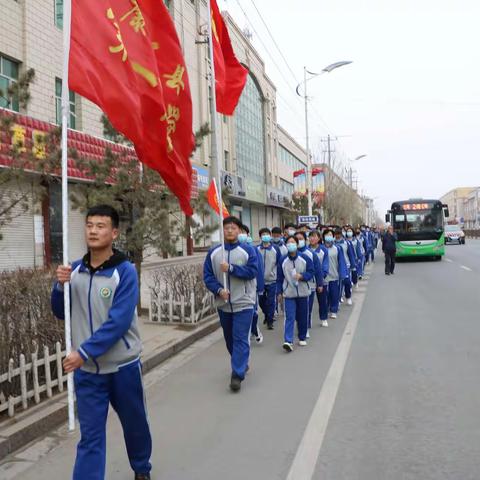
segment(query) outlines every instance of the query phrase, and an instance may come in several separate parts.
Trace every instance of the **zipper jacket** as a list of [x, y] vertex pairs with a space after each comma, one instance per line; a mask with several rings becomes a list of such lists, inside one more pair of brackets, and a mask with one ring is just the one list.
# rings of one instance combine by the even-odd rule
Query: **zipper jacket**
[[[115, 250], [111, 258], [94, 270], [90, 265], [90, 257], [88, 253], [84, 258], [73, 263], [70, 286], [71, 294], [72, 347], [80, 353], [85, 362], [81, 369], [89, 373], [106, 374], [116, 372], [121, 367], [138, 359], [142, 349], [137, 323], [137, 305], [139, 294], [137, 273], [134, 265], [130, 263], [125, 255]], [[64, 319], [64, 307], [63, 286], [55, 282], [52, 294], [52, 309], [57, 318]]]
[[[221, 245], [213, 246], [208, 253], [204, 263], [204, 269], [203, 273], [205, 285], [215, 296], [216, 305], [219, 310], [226, 312], [238, 312], [247, 309], [253, 309], [256, 303], [257, 293], [257, 280], [259, 260], [255, 248], [248, 245], [237, 243], [225, 243], [225, 260], [230, 266], [227, 276], [227, 286], [223, 286], [224, 276], [221, 270], [221, 263], [223, 262]], [[229, 301], [225, 303], [218, 294], [223, 288], [227, 288], [230, 292]]]
[[264, 291], [265, 287], [264, 270], [263, 259], [260, 253], [256, 247], [253, 247], [255, 251], [257, 258], [257, 267], [256, 286], [256, 290], [259, 295], [261, 295]]
[[[277, 294], [282, 294], [287, 298], [296, 298], [309, 297], [311, 293], [311, 288], [309, 283], [314, 279], [315, 273], [313, 263], [310, 257], [301, 253], [297, 253], [294, 257], [288, 255], [282, 258], [278, 266], [277, 275]], [[298, 273], [302, 275], [303, 279], [299, 281], [294, 279], [294, 273]]]
[[314, 280], [311, 286], [311, 290], [315, 290], [317, 286], [323, 286], [323, 277], [322, 266], [318, 257], [309, 247], [306, 246], [298, 249], [301, 254], [307, 255], [312, 261], [314, 266]]
[[316, 249], [311, 249], [311, 251], [315, 253], [317, 255], [321, 265], [322, 269], [322, 278], [325, 279], [328, 274], [329, 268], [329, 261], [328, 252], [327, 248], [323, 245], [320, 244]]
[[339, 245], [334, 244], [330, 247], [326, 247], [328, 251], [329, 259], [329, 272], [327, 276], [328, 282], [332, 281], [341, 280], [345, 279], [349, 277], [349, 272], [347, 269], [346, 262], [343, 250]]
[[262, 261], [261, 264], [263, 268], [264, 272], [264, 281], [265, 285], [270, 285], [276, 283], [277, 275], [277, 270], [278, 264], [281, 259], [280, 251], [271, 244], [266, 247], [261, 243], [257, 248], [259, 254]]

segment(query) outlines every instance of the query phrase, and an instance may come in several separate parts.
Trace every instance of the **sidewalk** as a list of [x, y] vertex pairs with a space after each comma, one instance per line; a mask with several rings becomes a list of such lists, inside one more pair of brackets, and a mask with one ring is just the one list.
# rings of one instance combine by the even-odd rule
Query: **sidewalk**
[[[200, 339], [215, 331], [219, 327], [218, 316], [214, 315], [204, 320], [196, 327], [188, 327], [180, 325], [173, 325], [153, 324], [148, 322], [148, 318], [142, 316], [139, 320], [139, 327], [144, 346], [142, 357], [143, 369], [146, 373]], [[66, 393], [55, 395], [51, 400], [46, 400], [11, 419], [6, 420], [0, 424], [0, 460], [30, 442], [47, 433], [67, 420], [67, 402]]]

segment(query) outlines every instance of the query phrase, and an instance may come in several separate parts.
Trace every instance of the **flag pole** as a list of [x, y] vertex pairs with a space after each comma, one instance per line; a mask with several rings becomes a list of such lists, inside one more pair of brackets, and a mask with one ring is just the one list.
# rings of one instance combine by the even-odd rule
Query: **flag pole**
[[[217, 121], [216, 98], [216, 82], [214, 58], [214, 53], [212, 29], [212, 17], [211, 0], [207, 0], [208, 14], [208, 42], [209, 52], [210, 74], [210, 87], [211, 92], [210, 97], [211, 134], [211, 159], [214, 168], [212, 169], [219, 208], [219, 230], [223, 261], [226, 259], [224, 242], [223, 221], [223, 204], [221, 188], [222, 183], [221, 168], [220, 162], [218, 156], [218, 132]], [[224, 288], [227, 288], [227, 276], [224, 272]]]
[[[62, 162], [62, 233], [63, 255], [63, 265], [67, 266], [69, 263], [68, 238], [68, 140], [68, 121], [70, 113], [70, 108], [68, 82], [69, 55], [70, 47], [71, 17], [71, 0], [65, 0], [63, 10], [63, 45], [64, 49], [63, 58], [62, 87], [61, 107], [62, 117], [62, 131], [61, 140]], [[66, 354], [69, 355], [72, 347], [71, 338], [70, 292], [70, 282], [65, 282], [64, 287], [65, 329], [65, 336]], [[68, 408], [68, 429], [70, 432], [75, 430], [74, 397], [73, 373], [68, 373], [67, 378]]]

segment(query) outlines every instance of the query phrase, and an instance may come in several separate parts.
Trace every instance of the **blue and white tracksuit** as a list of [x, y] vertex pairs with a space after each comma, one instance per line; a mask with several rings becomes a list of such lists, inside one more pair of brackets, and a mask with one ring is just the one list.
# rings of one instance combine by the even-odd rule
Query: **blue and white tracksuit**
[[276, 291], [277, 271], [278, 265], [282, 257], [279, 249], [271, 244], [265, 246], [262, 244], [257, 247], [257, 251], [259, 254], [264, 275], [263, 279], [264, 285], [263, 293], [259, 297], [259, 304], [264, 314], [267, 325], [272, 326], [274, 319], [276, 300]]
[[[137, 325], [137, 305], [139, 294], [137, 274], [135, 268], [122, 253], [114, 250], [114, 255], [100, 267], [94, 269], [90, 265], [90, 258], [88, 254], [82, 259], [73, 263], [70, 286], [71, 296], [72, 346], [82, 357], [85, 362], [83, 366], [74, 372], [74, 379], [81, 435], [73, 475], [73, 480], [104, 480], [106, 456], [106, 425], [109, 403], [116, 410], [121, 422], [131, 468], [137, 473], [149, 473], [151, 469], [150, 459], [152, 444], [145, 403], [140, 358], [142, 346]], [[63, 287], [56, 282], [52, 291], [52, 309], [57, 318], [64, 319], [64, 306]]]
[[363, 276], [364, 255], [364, 251], [362, 243], [359, 237], [354, 237], [351, 241], [355, 252], [356, 262], [356, 270], [352, 272], [352, 281], [355, 286], [358, 282], [358, 278]]
[[264, 275], [263, 260], [257, 248], [253, 247], [255, 251], [257, 258], [257, 266], [258, 268], [256, 280], [257, 280], [257, 294], [253, 317], [252, 322], [251, 330], [251, 334], [258, 337], [259, 333], [258, 328], [258, 314], [259, 298], [263, 295], [265, 286], [264, 279]]
[[[250, 352], [250, 333], [257, 293], [258, 258], [254, 247], [236, 242], [231, 244], [225, 243], [225, 260], [230, 266], [227, 276], [227, 285], [223, 285], [224, 276], [220, 266], [223, 261], [221, 245], [217, 245], [210, 250], [204, 262], [204, 281], [207, 287], [215, 296], [215, 302], [217, 306], [227, 348], [231, 356], [232, 375], [242, 380], [244, 379], [248, 364]], [[220, 291], [226, 287], [230, 293], [228, 302], [223, 301], [219, 295]]]
[[312, 324], [311, 322], [311, 318], [314, 300], [317, 286], [323, 286], [323, 278], [322, 266], [318, 257], [313, 252], [309, 247], [305, 246], [306, 247], [299, 248], [298, 251], [303, 254], [308, 256], [312, 260], [314, 267], [315, 274], [310, 296], [309, 297], [309, 305], [308, 328], [310, 329]]
[[327, 309], [330, 313], [337, 313], [339, 306], [340, 282], [348, 276], [348, 274], [343, 249], [338, 245], [332, 244], [334, 245], [325, 245], [328, 251], [329, 261], [329, 270], [326, 279], [328, 286]]
[[[297, 252], [294, 256], [288, 255], [282, 258], [278, 266], [277, 277], [277, 294], [282, 294], [285, 302], [285, 318], [284, 341], [288, 343], [293, 343], [295, 320], [297, 323], [299, 340], [305, 341], [308, 329], [308, 301], [311, 291], [311, 284], [314, 280], [315, 274], [313, 262], [308, 256]], [[296, 273], [301, 274], [303, 278], [299, 281], [295, 280], [294, 276]]]
[[356, 270], [356, 261], [355, 252], [352, 243], [348, 240], [343, 239], [335, 243], [342, 248], [346, 265], [347, 275], [340, 284], [340, 298], [342, 298], [343, 292], [345, 292], [345, 296], [348, 300], [352, 295], [352, 284], [351, 275], [352, 271]]
[[374, 240], [373, 235], [371, 231], [366, 231], [364, 235], [365, 235], [365, 243], [366, 257], [366, 261], [367, 265], [370, 261], [374, 261]]
[[[328, 283], [326, 282], [326, 278], [328, 274], [329, 268], [329, 261], [328, 252], [327, 248], [323, 245], [319, 245], [316, 249], [311, 249], [314, 254], [316, 254], [322, 267], [323, 288], [322, 293], [316, 292], [317, 299], [319, 307], [319, 314], [320, 320], [327, 320], [328, 316], [328, 299]], [[313, 301], [311, 302], [310, 311], [313, 307]]]

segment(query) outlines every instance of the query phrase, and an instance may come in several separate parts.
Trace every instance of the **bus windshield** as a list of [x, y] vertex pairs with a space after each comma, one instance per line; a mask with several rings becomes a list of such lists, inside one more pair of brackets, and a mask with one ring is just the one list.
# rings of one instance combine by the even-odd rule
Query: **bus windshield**
[[443, 232], [443, 211], [440, 209], [432, 209], [409, 211], [405, 211], [401, 209], [393, 212], [394, 228], [398, 235], [399, 240], [438, 240]]

